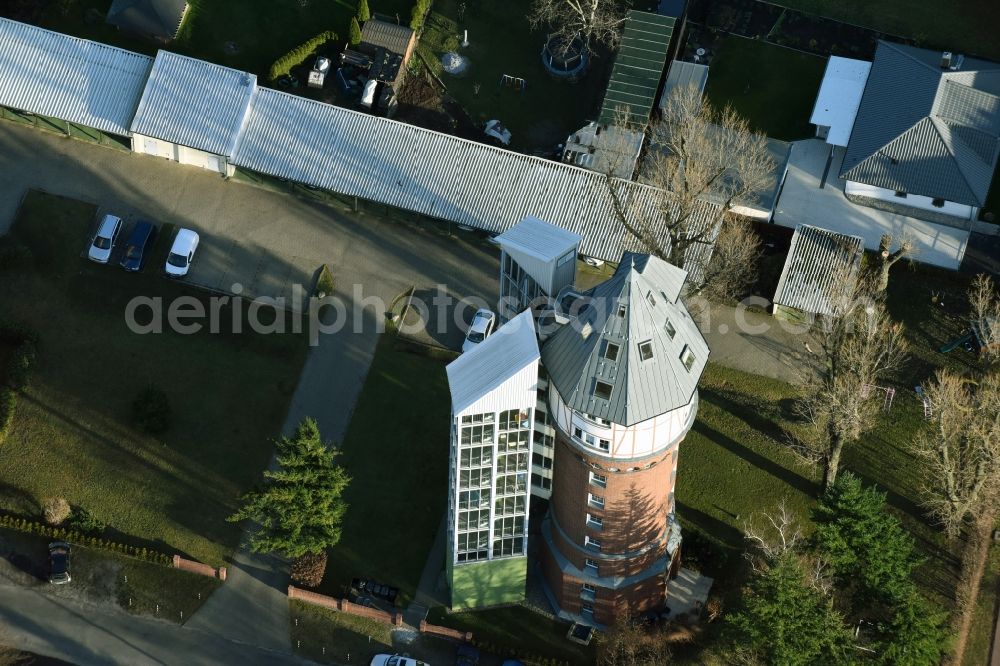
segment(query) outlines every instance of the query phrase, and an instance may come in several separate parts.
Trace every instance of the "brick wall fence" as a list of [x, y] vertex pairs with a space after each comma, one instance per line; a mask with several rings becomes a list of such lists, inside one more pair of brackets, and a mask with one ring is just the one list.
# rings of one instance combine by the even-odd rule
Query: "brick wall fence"
[[[304, 602], [334, 610], [372, 619], [397, 626], [403, 626], [403, 615], [400, 611], [389, 612], [353, 603], [345, 599], [332, 597], [304, 590], [290, 585], [287, 591], [289, 599], [298, 599]], [[464, 632], [445, 627], [428, 624], [425, 620], [421, 620], [419, 627], [421, 632], [455, 640], [471, 642], [473, 637], [472, 632]]]
[[225, 582], [227, 575], [227, 567], [221, 567], [217, 569], [206, 564], [186, 559], [174, 554], [172, 561], [173, 567], [182, 570], [209, 577], [217, 578]]
[[301, 600], [307, 603], [359, 616], [365, 617], [397, 626], [401, 626], [403, 621], [401, 612], [389, 612], [353, 603], [345, 599], [335, 598], [301, 589], [290, 585], [288, 589], [288, 597]]
[[472, 632], [465, 632], [441, 626], [428, 624], [425, 620], [421, 620], [419, 630], [423, 633], [439, 636], [456, 640], [468, 642], [472, 641], [473, 636]]

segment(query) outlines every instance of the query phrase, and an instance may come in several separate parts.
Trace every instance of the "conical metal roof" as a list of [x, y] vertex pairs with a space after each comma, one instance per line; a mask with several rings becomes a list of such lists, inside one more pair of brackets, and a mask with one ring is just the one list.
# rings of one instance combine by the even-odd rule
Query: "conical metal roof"
[[630, 426], [687, 405], [693, 396], [709, 355], [708, 345], [679, 296], [687, 275], [685, 271], [651, 255], [625, 253], [614, 276], [584, 294], [570, 309], [576, 316], [545, 343], [542, 349], [542, 361], [552, 382], [564, 401], [575, 410], [625, 426]]

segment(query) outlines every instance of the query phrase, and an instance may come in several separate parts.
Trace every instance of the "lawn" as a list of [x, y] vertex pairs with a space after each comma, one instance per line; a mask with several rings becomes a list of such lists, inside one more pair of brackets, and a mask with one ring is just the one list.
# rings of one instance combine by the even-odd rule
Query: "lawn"
[[782, 0], [780, 4], [793, 8], [888, 33], [917, 40], [922, 46], [969, 54], [974, 54], [1000, 61], [1000, 42], [996, 37], [996, 26], [1000, 24], [1000, 4], [992, 0], [969, 0], [945, 6], [930, 0], [831, 0]]
[[339, 596], [352, 577], [365, 577], [400, 588], [399, 604], [405, 605], [413, 596], [445, 511], [448, 485], [449, 423], [450, 396], [442, 361], [396, 347], [396, 338], [387, 332], [381, 339], [342, 446], [340, 460], [354, 479], [343, 496], [349, 505], [340, 543], [331, 550], [323, 590]]
[[[238, 527], [224, 521], [237, 505], [237, 497], [255, 483], [270, 457], [273, 437], [278, 436], [308, 348], [303, 335], [234, 334], [227, 329], [233, 312], [228, 304], [221, 309], [222, 332], [133, 334], [122, 316], [130, 299], [139, 295], [169, 302], [184, 295], [205, 302], [206, 294], [160, 277], [152, 261], [141, 274], [127, 274], [116, 267], [95, 265], [80, 257], [94, 218], [95, 206], [46, 194], [28, 193], [12, 233], [34, 251], [35, 269], [5, 274], [0, 282], [0, 309], [8, 319], [24, 321], [42, 336], [31, 384], [18, 401], [13, 430], [0, 450], [0, 508], [30, 514], [44, 497], [60, 496], [109, 525], [108, 537], [219, 565], [240, 539]], [[172, 413], [170, 429], [158, 437], [133, 428], [130, 408], [139, 391], [154, 385], [167, 394]], [[160, 250], [170, 239], [162, 233]]]
[[806, 138], [814, 134], [814, 128], [808, 123], [826, 65], [826, 59], [758, 41], [732, 36], [723, 40], [711, 63], [706, 92], [708, 99], [716, 106], [730, 105], [750, 122], [753, 127], [771, 137], [788, 141]]
[[[321, 32], [331, 29], [346, 41], [350, 19], [356, 12], [357, 0], [286, 0], [280, 3], [269, 0], [189, 0], [191, 5], [177, 40], [170, 45], [168, 50], [251, 72], [264, 78], [272, 63], [287, 52]], [[90, 22], [85, 19], [89, 10], [92, 16], [105, 16], [112, 0], [65, 0], [53, 4], [43, 15], [42, 24], [46, 28], [154, 55], [158, 47], [151, 42], [129, 38], [101, 20]], [[408, 24], [413, 0], [370, 0], [369, 5], [372, 12], [394, 17], [398, 14], [402, 23]], [[68, 10], [64, 14], [57, 5], [67, 6]], [[236, 49], [226, 49], [231, 42]]]
[[298, 600], [290, 600], [291, 639], [296, 651], [310, 659], [342, 663], [368, 664], [377, 653], [393, 653], [391, 634], [392, 625], [311, 605]]
[[71, 561], [72, 582], [64, 586], [51, 586], [44, 582], [48, 570], [47, 539], [6, 529], [0, 529], [0, 542], [5, 550], [3, 554], [23, 570], [30, 570], [41, 590], [55, 596], [66, 596], [97, 604], [117, 604], [130, 612], [153, 616], [179, 623], [189, 619], [221, 584], [219, 580], [132, 558], [116, 553], [74, 545]]
[[[521, 658], [528, 656], [561, 661], [567, 660], [572, 664], [586, 664], [594, 662], [596, 645], [584, 646], [568, 641], [565, 636], [570, 625], [565, 622], [551, 619], [523, 606], [512, 606], [474, 612], [448, 613], [442, 608], [431, 609], [427, 619], [431, 623], [473, 632], [474, 642], [488, 652], [495, 652], [502, 656], [508, 656], [514, 649]], [[538, 663], [535, 658], [530, 663]]]
[[[463, 2], [459, 0], [436, 0], [420, 42], [419, 51], [442, 78], [450, 95], [462, 105], [474, 121], [480, 123], [490, 119], [499, 119], [512, 133], [511, 148], [522, 151], [551, 150], [589, 120], [597, 117], [613, 55], [599, 53], [586, 76], [577, 83], [559, 82], [548, 75], [541, 62], [541, 52], [545, 39], [545, 31], [532, 31], [526, 17], [532, 0], [512, 0], [508, 2]], [[469, 67], [460, 77], [441, 72], [440, 57], [450, 51], [456, 51], [469, 60]], [[524, 93], [500, 88], [499, 84], [502, 74], [523, 78], [527, 84]], [[469, 47], [460, 48], [463, 30], [469, 30]], [[465, 7], [464, 18], [458, 18], [461, 5]]]

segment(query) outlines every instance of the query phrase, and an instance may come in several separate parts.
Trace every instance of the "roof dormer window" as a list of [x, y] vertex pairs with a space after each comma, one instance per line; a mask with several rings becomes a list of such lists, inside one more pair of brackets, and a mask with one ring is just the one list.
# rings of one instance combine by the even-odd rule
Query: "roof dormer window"
[[650, 290], [647, 294], [646, 298], [651, 307], [655, 307], [656, 305], [656, 301], [655, 297], [651, 291]]
[[603, 381], [597, 380], [594, 385], [593, 394], [596, 397], [605, 400], [610, 400], [611, 396], [612, 388], [611, 384]]
[[605, 341], [605, 347], [603, 353], [603, 357], [607, 360], [614, 362], [618, 360], [620, 345], [609, 341]]
[[666, 319], [664, 325], [665, 331], [670, 339], [674, 338], [676, 334], [676, 328], [674, 327], [669, 319]]
[[638, 346], [640, 357], [642, 361], [648, 361], [653, 359], [654, 355], [652, 342], [649, 340], [645, 340], [647, 341], [640, 342]]
[[680, 360], [687, 371], [691, 371], [696, 359], [694, 354], [690, 347], [686, 345], [683, 350], [680, 356]]

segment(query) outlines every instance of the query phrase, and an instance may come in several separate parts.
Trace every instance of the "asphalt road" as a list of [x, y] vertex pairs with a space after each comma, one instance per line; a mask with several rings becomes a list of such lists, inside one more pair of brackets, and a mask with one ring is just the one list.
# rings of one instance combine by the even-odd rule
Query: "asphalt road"
[[228, 640], [215, 634], [150, 618], [138, 617], [119, 610], [51, 596], [34, 589], [0, 583], [0, 623], [3, 627], [0, 637], [5, 642], [20, 649], [65, 660], [80, 665], [119, 665], [174, 664], [187, 666], [228, 664], [267, 665], [312, 663], [287, 654]]

